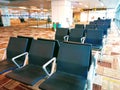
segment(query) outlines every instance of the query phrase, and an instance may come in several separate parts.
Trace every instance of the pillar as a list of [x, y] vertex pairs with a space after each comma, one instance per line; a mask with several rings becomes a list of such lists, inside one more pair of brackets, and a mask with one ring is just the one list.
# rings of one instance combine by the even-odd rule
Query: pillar
[[61, 27], [65, 27], [66, 28], [71, 26], [73, 21], [73, 12], [71, 2], [71, 0], [53, 0], [51, 1], [52, 13], [52, 22], [56, 22], [55, 23], [57, 22], [61, 24]]
[[4, 6], [6, 7], [2, 7], [1, 10], [2, 20], [3, 26], [10, 26], [10, 20], [8, 7]]

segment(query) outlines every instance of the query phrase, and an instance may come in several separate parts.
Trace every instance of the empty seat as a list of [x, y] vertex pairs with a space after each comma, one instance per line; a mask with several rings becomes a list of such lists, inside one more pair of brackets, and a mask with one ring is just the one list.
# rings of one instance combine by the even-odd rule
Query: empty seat
[[[1, 74], [7, 71], [12, 70], [18, 67], [12, 62], [12, 58], [22, 53], [26, 52], [28, 43], [28, 39], [23, 38], [25, 39], [21, 38], [10, 37], [8, 45], [6, 49], [6, 51], [5, 55], [6, 57], [5, 56], [1, 62], [0, 60], [0, 74]], [[20, 65], [22, 65], [24, 60], [24, 57], [21, 57], [18, 61], [17, 59], [17, 63]]]
[[57, 28], [55, 35], [55, 40], [57, 40], [61, 42], [65, 41], [64, 40], [64, 37], [69, 34], [69, 28]]
[[69, 35], [68, 41], [79, 42], [81, 42], [81, 38], [86, 34], [84, 34], [85, 32], [84, 28], [83, 30], [79, 30], [78, 28], [76, 29], [71, 29], [71, 31]]
[[[65, 42], [60, 44], [60, 47], [57, 59], [56, 60], [57, 65], [57, 69], [55, 73], [52, 75], [39, 86], [40, 89], [45, 90], [86, 90], [87, 80], [88, 73], [91, 63], [91, 45], [80, 44], [76, 43]], [[46, 63], [43, 67], [47, 74], [46, 67], [46, 66], [50, 64], [49, 62], [47, 63]]]
[[96, 27], [96, 22], [94, 21], [90, 21], [89, 25], [90, 24], [91, 25], [95, 25]]
[[98, 51], [99, 53], [99, 60], [103, 59], [102, 58], [103, 47], [105, 42], [103, 41], [105, 41], [103, 37], [103, 31], [101, 30], [87, 30], [86, 38], [85, 39], [84, 43], [92, 44], [92, 50]]
[[108, 33], [108, 26], [103, 24], [99, 24], [101, 25], [97, 25], [97, 30], [102, 30], [103, 31], [103, 35], [107, 37]]
[[33, 37], [20, 36], [16, 36], [19, 38], [27, 38], [28, 40], [28, 44], [26, 52], [27, 51], [28, 53], [31, 45], [31, 43], [33, 39]]
[[78, 29], [79, 28], [80, 29], [84, 29], [84, 24], [75, 24], [75, 28]]
[[[55, 43], [54, 56], [55, 57], [57, 57], [60, 45], [58, 40], [50, 40], [50, 41], [52, 41], [56, 42]], [[42, 40], [42, 39], [42, 38], [38, 38], [38, 40]], [[48, 39], [43, 39], [43, 40], [49, 41]]]
[[92, 48], [95, 49], [102, 49], [103, 45], [103, 31], [101, 30], [87, 30], [86, 38], [85, 39], [84, 43], [87, 43], [92, 44]]
[[88, 30], [95, 30], [96, 29], [96, 25], [92, 24], [87, 24], [89, 25], [86, 25], [85, 29]]
[[[54, 54], [55, 44], [56, 44], [54, 40], [38, 39], [40, 40], [33, 40], [30, 48], [29, 55], [28, 60], [27, 62], [27, 59], [24, 61], [29, 63], [27, 64], [22, 67], [11, 72], [6, 75], [8, 77], [21, 82], [29, 85], [33, 85], [40, 80], [48, 76], [47, 75], [43, 70], [42, 68], [43, 64], [44, 64], [48, 61], [53, 58]], [[51, 65], [47, 68], [50, 72], [50, 69]], [[19, 58], [19, 56], [15, 56], [17, 57], [13, 57], [15, 58]], [[27, 58], [28, 54], [27, 54], [25, 54]]]

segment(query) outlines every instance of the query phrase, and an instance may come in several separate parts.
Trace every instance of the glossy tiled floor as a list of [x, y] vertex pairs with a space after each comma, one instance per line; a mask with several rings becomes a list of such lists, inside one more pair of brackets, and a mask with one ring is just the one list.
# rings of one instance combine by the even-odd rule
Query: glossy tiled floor
[[[106, 45], [104, 46], [103, 55], [101, 64], [99, 63], [98, 62], [97, 73], [97, 77], [96, 75], [95, 80], [94, 82], [102, 86], [102, 90], [120, 90], [120, 37], [119, 32], [117, 28], [113, 22], [111, 25], [111, 30], [109, 32], [107, 39]], [[104, 64], [102, 64], [103, 61]]]

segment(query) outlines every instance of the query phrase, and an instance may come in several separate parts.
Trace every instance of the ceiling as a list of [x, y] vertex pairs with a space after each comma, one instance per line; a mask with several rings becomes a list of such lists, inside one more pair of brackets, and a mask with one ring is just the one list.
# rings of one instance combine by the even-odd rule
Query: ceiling
[[[81, 9], [85, 9], [100, 8], [115, 8], [117, 5], [119, 1], [120, 0], [71, 0], [72, 4], [74, 10]], [[35, 7], [39, 9], [41, 8], [46, 9], [51, 9], [51, 0], [0, 0], [0, 6], [6, 6], [19, 7], [23, 7], [23, 6], [28, 8]]]
[[51, 7], [51, 3], [50, 5], [51, 1], [49, 0], [0, 0], [0, 5], [3, 6], [7, 6], [20, 7], [24, 7], [22, 6], [29, 8], [33, 7], [40, 8], [50, 9]]
[[95, 8], [115, 8], [118, 3], [119, 0], [71, 0], [73, 1], [73, 5], [76, 3], [78, 7], [83, 8], [90, 8], [88, 9]]

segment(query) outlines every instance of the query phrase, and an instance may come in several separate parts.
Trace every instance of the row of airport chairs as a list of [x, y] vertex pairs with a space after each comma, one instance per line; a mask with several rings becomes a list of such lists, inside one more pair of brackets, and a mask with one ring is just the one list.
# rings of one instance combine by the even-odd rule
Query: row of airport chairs
[[108, 30], [111, 26], [111, 19], [108, 19], [104, 20], [97, 20], [93, 21], [86, 25], [82, 24], [77, 24], [76, 23], [75, 28], [87, 30], [102, 30], [104, 35], [107, 36], [108, 32]]
[[[95, 52], [93, 51], [97, 52], [98, 55], [97, 56], [98, 59], [95, 61], [94, 61], [96, 69], [97, 67], [97, 61], [102, 61], [103, 49], [105, 42], [106, 38], [104, 38], [103, 31], [101, 30], [85, 30], [81, 29], [81, 30], [77, 28], [72, 29], [70, 30], [67, 28], [60, 28], [56, 30], [57, 35], [56, 33], [55, 38], [55, 39], [60, 41], [61, 42], [65, 41], [66, 42], [71, 42], [84, 43], [91, 44], [92, 46], [92, 51]], [[59, 35], [59, 38], [56, 37]]]
[[[56, 34], [55, 35], [55, 39], [59, 40], [60, 41], [67, 40], [68, 38], [64, 37], [65, 36], [69, 35], [69, 36], [69, 40], [72, 41], [73, 40], [74, 41], [78, 40], [76, 41], [82, 41], [78, 38], [76, 37], [82, 37], [86, 36], [87, 30], [89, 32], [90, 29], [91, 31], [94, 30], [97, 32], [102, 32], [103, 37], [107, 37], [108, 31], [109, 26], [110, 28], [110, 21], [108, 25], [105, 24], [105, 25], [100, 23], [104, 23], [100, 20], [99, 22], [100, 24], [97, 25], [97, 29], [95, 28], [96, 24], [92, 24], [86, 25], [86, 29], [84, 29], [84, 25], [82, 24], [78, 24], [80, 25], [76, 24], [75, 28], [74, 28], [70, 30], [67, 28], [57, 28]], [[94, 22], [96, 22], [95, 20]]]
[[100, 48], [101, 49], [103, 45], [103, 38], [104, 40], [103, 31], [101, 30], [87, 30], [81, 29], [81, 30], [77, 28], [72, 29], [70, 30], [67, 28], [60, 28], [56, 30], [55, 39], [61, 41], [59, 42], [65, 41], [69, 41], [83, 43], [89, 43], [93, 45], [91, 46], [95, 49], [99, 49]]
[[[78, 28], [79, 26], [82, 26], [81, 24], [76, 24], [75, 29], [77, 27], [77, 29], [80, 29], [80, 30], [100, 30], [103, 31], [103, 34], [106, 36], [108, 35], [108, 27], [105, 25], [100, 24], [100, 25], [97, 26], [96, 28], [96, 25], [93, 25], [93, 24], [88, 24], [86, 25], [86, 28], [83, 29], [83, 28]], [[83, 26], [84, 26], [84, 25]]]
[[98, 29], [96, 28], [100, 26], [98, 25], [106, 25], [107, 28], [110, 28], [111, 26], [111, 19], [104, 19], [106, 20], [102, 19], [104, 20], [100, 19], [102, 20], [96, 20], [92, 21], [88, 24], [84, 25], [85, 24], [75, 24], [75, 28], [86, 29]]
[[25, 37], [17, 36], [19, 37], [10, 37], [9, 41], [8, 46], [6, 49], [6, 56], [0, 63], [0, 70], [1, 74], [7, 71], [12, 70], [12, 71], [7, 73], [6, 76], [13, 79], [28, 85], [32, 85], [36, 84], [39, 80], [44, 79], [46, 80], [41, 84], [39, 86], [40, 89], [45, 90], [92, 90], [92, 82], [94, 74], [94, 65], [93, 60], [95, 59], [91, 53], [92, 47], [90, 44], [84, 44], [72, 42], [59, 42], [58, 40], [54, 40], [40, 39], [34, 40], [33, 38]]

